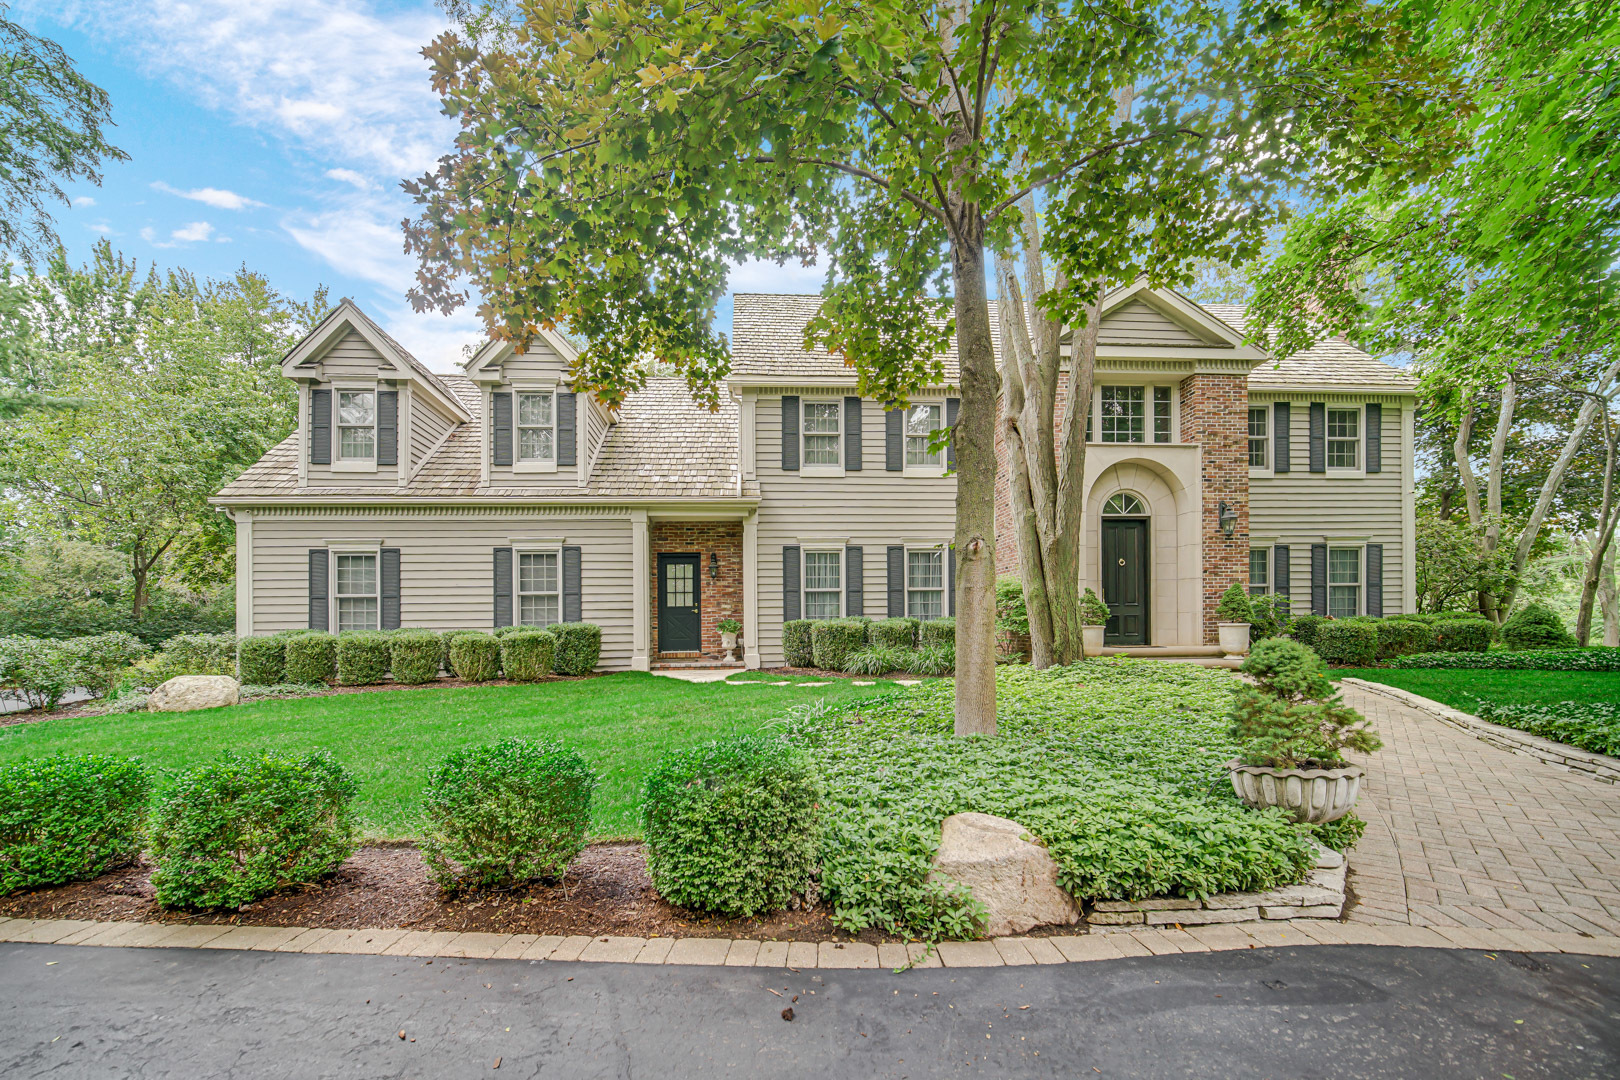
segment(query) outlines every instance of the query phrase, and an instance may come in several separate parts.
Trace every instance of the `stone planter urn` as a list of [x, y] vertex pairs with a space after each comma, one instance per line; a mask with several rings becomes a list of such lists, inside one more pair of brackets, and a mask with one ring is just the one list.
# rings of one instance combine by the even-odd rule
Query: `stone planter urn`
[[723, 649], [726, 655], [726, 660], [735, 659], [734, 655], [737, 644], [737, 634], [722, 632], [720, 636]]
[[1101, 625], [1082, 625], [1083, 650], [1087, 656], [1097, 656], [1104, 647], [1105, 626]]
[[1358, 764], [1332, 769], [1282, 769], [1265, 766], [1249, 766], [1235, 760], [1228, 764], [1234, 791], [1245, 804], [1256, 809], [1279, 807], [1297, 823], [1320, 824], [1340, 819], [1352, 810], [1357, 800], [1364, 771]]
[[1219, 645], [1224, 655], [1228, 657], [1235, 657], [1247, 655], [1250, 645], [1250, 624], [1245, 622], [1223, 622], [1218, 623]]

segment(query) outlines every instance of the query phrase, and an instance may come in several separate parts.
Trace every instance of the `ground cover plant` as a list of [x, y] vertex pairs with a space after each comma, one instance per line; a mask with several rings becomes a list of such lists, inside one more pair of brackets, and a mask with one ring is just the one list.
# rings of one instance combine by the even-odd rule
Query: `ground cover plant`
[[1510, 670], [1529, 670], [1571, 672], [1620, 672], [1620, 647], [1591, 647], [1582, 649], [1557, 649], [1526, 651], [1497, 650], [1476, 652], [1439, 652], [1399, 657], [1391, 662], [1390, 667], [1405, 670], [1441, 669]]
[[932, 682], [842, 709], [819, 708], [785, 720], [783, 730], [815, 755], [827, 790], [819, 885], [838, 925], [853, 930], [870, 927], [928, 938], [971, 936], [983, 913], [960, 889], [926, 880], [943, 818], [975, 810], [1017, 820], [1045, 843], [1060, 867], [1060, 883], [1079, 898], [1137, 898], [1168, 894], [1203, 896], [1223, 891], [1268, 888], [1300, 880], [1310, 863], [1307, 834], [1274, 811], [1258, 813], [1245, 809], [1232, 792], [1225, 766], [1241, 749], [1227, 731], [1235, 684], [1227, 674], [1194, 667], [1111, 657], [1041, 672], [1014, 664], [998, 670], [998, 735], [994, 738], [952, 737], [953, 683]]
[[592, 805], [592, 838], [639, 838], [635, 795], [652, 764], [670, 750], [703, 743], [734, 731], [755, 731], [791, 705], [821, 699], [837, 702], [884, 693], [889, 683], [858, 687], [849, 679], [820, 680], [816, 687], [691, 684], [642, 673], [621, 673], [583, 680], [509, 686], [375, 690], [296, 699], [276, 698], [200, 712], [66, 717], [0, 727], [0, 764], [65, 750], [138, 756], [157, 772], [169, 775], [213, 761], [222, 751], [306, 753], [324, 749], [354, 773], [360, 784], [354, 807], [367, 838], [412, 839], [421, 836], [421, 796], [430, 771], [455, 749], [495, 742], [507, 736], [558, 740], [582, 754], [600, 779]]
[[1582, 702], [1564, 701], [1552, 703], [1506, 704], [1485, 700], [1479, 703], [1477, 714], [1483, 719], [1595, 753], [1620, 756], [1620, 703], [1615, 700]]

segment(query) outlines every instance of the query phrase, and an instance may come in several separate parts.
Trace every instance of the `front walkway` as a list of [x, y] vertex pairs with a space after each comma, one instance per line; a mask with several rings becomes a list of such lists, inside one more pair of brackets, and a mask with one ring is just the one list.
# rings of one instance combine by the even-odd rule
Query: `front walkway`
[[1495, 747], [1395, 700], [1346, 686], [1343, 699], [1368, 717], [1385, 742], [1383, 751], [1371, 757], [1358, 811], [1369, 826], [1352, 855], [1350, 885], [1357, 899], [1348, 912], [1349, 922], [1590, 934], [1601, 937], [1620, 937], [1620, 787]]

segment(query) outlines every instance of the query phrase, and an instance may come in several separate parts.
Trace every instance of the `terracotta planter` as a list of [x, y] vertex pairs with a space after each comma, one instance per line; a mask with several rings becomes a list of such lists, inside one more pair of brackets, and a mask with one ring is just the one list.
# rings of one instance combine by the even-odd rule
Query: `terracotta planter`
[[1250, 646], [1250, 624], [1243, 622], [1219, 622], [1219, 645], [1223, 653], [1228, 657], [1246, 656]]
[[1358, 764], [1336, 769], [1279, 769], [1262, 766], [1250, 766], [1234, 761], [1228, 764], [1235, 793], [1251, 808], [1277, 807], [1289, 814], [1295, 822], [1318, 824], [1336, 820], [1351, 812], [1357, 800], [1364, 771]]
[[1083, 625], [1082, 630], [1084, 651], [1086, 656], [1098, 656], [1104, 647], [1104, 637], [1105, 627], [1101, 625]]

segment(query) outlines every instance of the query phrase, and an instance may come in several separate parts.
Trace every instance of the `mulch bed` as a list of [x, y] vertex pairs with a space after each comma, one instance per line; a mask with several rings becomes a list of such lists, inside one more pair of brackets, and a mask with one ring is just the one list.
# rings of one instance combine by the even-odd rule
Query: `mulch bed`
[[410, 844], [366, 845], [323, 882], [262, 899], [236, 913], [190, 914], [166, 911], [157, 905], [149, 878], [152, 867], [146, 860], [93, 880], [17, 894], [0, 900], [0, 916], [113, 921], [353, 928], [403, 928], [426, 931], [730, 938], [817, 941], [837, 938], [875, 943], [900, 940], [869, 929], [856, 936], [832, 927], [825, 907], [744, 919], [708, 917], [670, 905], [655, 893], [646, 869], [643, 847], [637, 843], [604, 843], [589, 845], [569, 868], [565, 882], [538, 883], [510, 892], [483, 892], [443, 899], [429, 878], [418, 850]]

